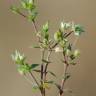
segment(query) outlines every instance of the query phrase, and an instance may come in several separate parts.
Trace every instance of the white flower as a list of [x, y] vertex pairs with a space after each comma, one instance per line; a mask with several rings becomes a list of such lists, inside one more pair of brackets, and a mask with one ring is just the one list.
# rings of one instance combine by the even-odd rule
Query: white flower
[[56, 47], [55, 50], [55, 52], [62, 52], [63, 51], [60, 47]]
[[13, 60], [16, 62], [23, 61], [25, 58], [24, 54], [22, 55], [16, 50], [14, 54], [11, 55]]
[[65, 29], [66, 30], [71, 27], [71, 23], [69, 22], [65, 23], [67, 22], [63, 23], [65, 22], [61, 22], [61, 29], [64, 30]]
[[70, 23], [65, 23], [65, 29], [67, 29], [71, 27], [71, 23], [69, 22]]

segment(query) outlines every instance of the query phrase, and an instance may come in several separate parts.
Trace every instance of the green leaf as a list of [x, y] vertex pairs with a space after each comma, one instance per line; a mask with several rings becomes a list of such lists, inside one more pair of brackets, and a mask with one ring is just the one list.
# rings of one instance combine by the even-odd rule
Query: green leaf
[[77, 24], [79, 25], [75, 25], [75, 31], [74, 33], [76, 36], [80, 36], [84, 31], [84, 29], [81, 25]]
[[72, 60], [76, 59], [75, 58], [75, 57], [72, 53], [70, 56], [71, 61]]
[[66, 44], [66, 41], [64, 40], [62, 40], [59, 42], [60, 46], [64, 48]]
[[73, 54], [74, 54], [75, 57], [78, 57], [80, 55], [80, 51], [77, 49], [76, 49]]
[[58, 42], [60, 42], [62, 39], [62, 32], [61, 31], [57, 31], [54, 35], [54, 39]]
[[43, 26], [42, 31], [44, 32], [48, 32], [49, 28], [49, 22], [47, 21]]
[[24, 9], [28, 8], [27, 7], [27, 2], [25, 0], [21, 0], [21, 4]]
[[72, 49], [72, 44], [69, 43], [67, 48], [71, 51]]
[[30, 66], [28, 64], [24, 64], [22, 65], [18, 65], [18, 70], [20, 74], [25, 74], [30, 71]]
[[42, 41], [45, 42], [47, 44], [49, 40], [49, 31], [48, 33], [49, 27], [49, 22], [46, 22], [43, 26], [42, 28], [41, 35], [42, 36], [44, 40]]
[[70, 78], [70, 74], [66, 73], [64, 79], [65, 81], [69, 79]]
[[56, 74], [50, 71], [48, 71], [52, 76], [56, 77]]
[[38, 45], [34, 45], [29, 48], [40, 48], [40, 46]]
[[20, 10], [20, 9], [14, 6], [11, 6], [10, 9], [11, 9], [13, 13], [18, 14]]
[[32, 1], [34, 0], [21, 0], [21, 4], [23, 8], [31, 11], [35, 9], [36, 7]]
[[69, 49], [66, 49], [66, 52], [65, 52], [67, 56], [70, 56], [71, 52]]
[[32, 69], [33, 69], [39, 66], [41, 64], [33, 64], [29, 67]]

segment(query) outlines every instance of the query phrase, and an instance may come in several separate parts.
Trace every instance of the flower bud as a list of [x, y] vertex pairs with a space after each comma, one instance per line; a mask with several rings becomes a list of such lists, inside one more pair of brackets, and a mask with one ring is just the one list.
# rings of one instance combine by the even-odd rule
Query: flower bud
[[74, 52], [74, 56], [77, 57], [80, 55], [80, 52], [77, 48]]

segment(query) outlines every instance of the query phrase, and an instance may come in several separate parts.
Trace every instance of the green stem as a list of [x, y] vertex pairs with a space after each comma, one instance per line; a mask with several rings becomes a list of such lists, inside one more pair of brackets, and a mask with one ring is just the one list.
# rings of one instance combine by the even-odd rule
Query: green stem
[[40, 85], [35, 77], [32, 72], [29, 72], [31, 76], [38, 86], [38, 87], [40, 90], [41, 92]]

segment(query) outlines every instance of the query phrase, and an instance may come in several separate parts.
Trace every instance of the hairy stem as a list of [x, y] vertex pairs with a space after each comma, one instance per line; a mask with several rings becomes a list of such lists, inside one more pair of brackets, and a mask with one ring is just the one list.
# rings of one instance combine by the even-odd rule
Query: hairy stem
[[[67, 73], [67, 72], [69, 64], [68, 63], [68, 58], [67, 60], [66, 55], [63, 49], [63, 54], [65, 67], [64, 72], [64, 76], [65, 78]], [[64, 89], [66, 79], [64, 78], [63, 78], [61, 82], [61, 87], [60, 85], [61, 89], [59, 90], [61, 90], [59, 94], [59, 96], [62, 96], [64, 93], [63, 89]]]

